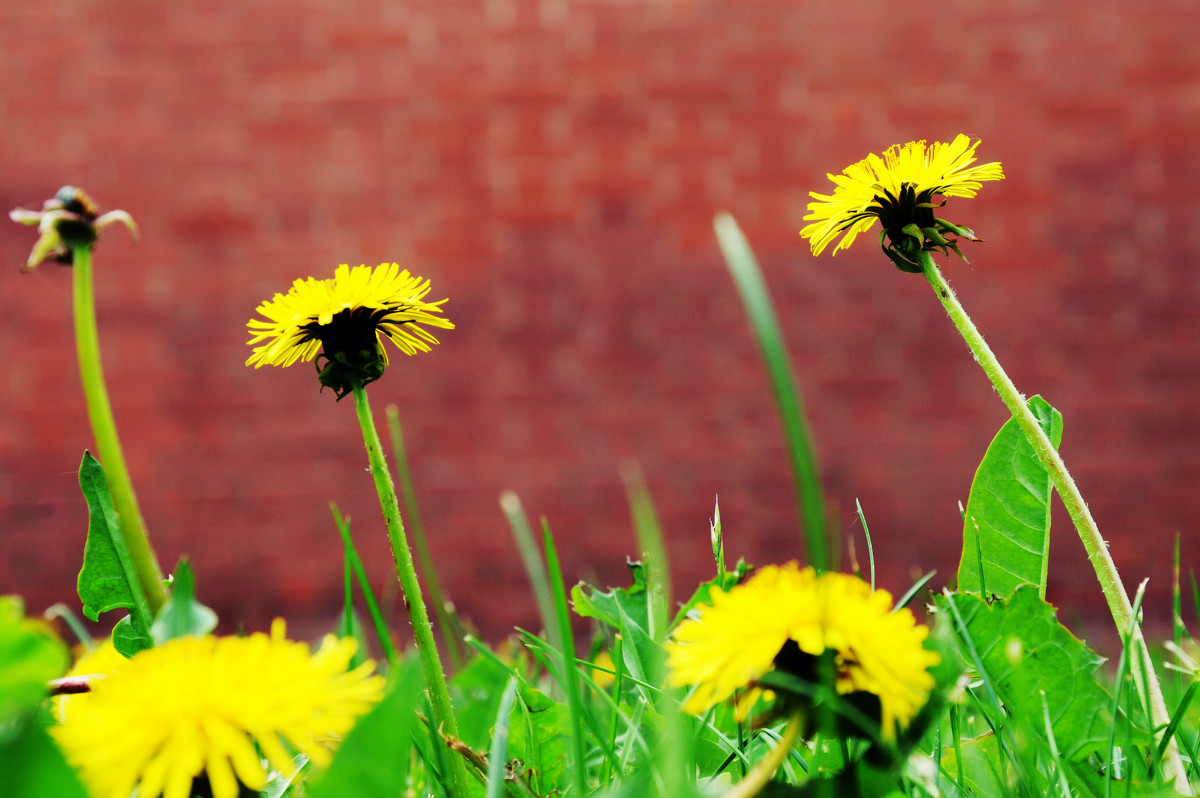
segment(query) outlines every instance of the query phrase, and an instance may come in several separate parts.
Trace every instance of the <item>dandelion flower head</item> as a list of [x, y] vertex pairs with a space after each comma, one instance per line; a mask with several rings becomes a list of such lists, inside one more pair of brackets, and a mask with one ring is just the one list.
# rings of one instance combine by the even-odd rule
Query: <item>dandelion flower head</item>
[[434, 302], [424, 301], [430, 290], [430, 281], [386, 262], [377, 267], [340, 265], [331, 279], [297, 279], [286, 294], [277, 294], [256, 309], [261, 316], [247, 322], [254, 350], [246, 364], [287, 366], [299, 361], [311, 361], [321, 353], [326, 365], [320, 367], [322, 384], [335, 389], [340, 397], [349, 390], [349, 382], [353, 377], [366, 384], [380, 377], [389, 360], [382, 341], [386, 338], [407, 355], [428, 351], [440, 341], [425, 327], [450, 329], [455, 326], [441, 315], [445, 299]]
[[974, 198], [983, 181], [1004, 179], [1000, 162], [975, 165], [975, 151], [979, 143], [960, 133], [951, 143], [917, 141], [890, 147], [881, 156], [873, 153], [835, 175], [827, 175], [836, 186], [830, 195], [810, 192], [809, 214], [803, 218], [810, 223], [801, 230], [801, 236], [809, 239], [815, 256], [841, 236], [833, 252], [847, 248], [878, 219], [882, 224], [881, 243], [887, 238], [892, 245], [883, 247], [902, 269], [922, 249], [954, 248], [955, 236], [974, 240], [974, 232], [934, 217], [934, 196]]
[[272, 769], [290, 775], [294, 754], [303, 753], [318, 767], [330, 763], [332, 747], [383, 695], [384, 679], [374, 673], [373, 661], [348, 669], [357, 645], [353, 639], [328, 636], [314, 653], [307, 644], [286, 640], [283, 621], [276, 621], [270, 635], [258, 633], [243, 637], [190, 636], [177, 638], [136, 654], [117, 669], [94, 680], [89, 693], [72, 696], [61, 723], [51, 731], [96, 798], [128, 798], [136, 787], [139, 798], [189, 798], [196, 780], [206, 777], [215, 798], [237, 798], [241, 786], [261, 791], [268, 779], [263, 757]]
[[815, 658], [829, 650], [834, 653], [838, 694], [869, 693], [879, 700], [883, 735], [893, 737], [896, 725], [904, 727], [924, 704], [935, 682], [927, 670], [941, 659], [922, 645], [929, 631], [906, 609], [892, 610], [892, 595], [848, 574], [829, 572], [821, 574], [793, 563], [761, 568], [745, 582], [726, 591], [712, 590], [711, 605], [699, 604], [694, 614], [680, 624], [667, 644], [671, 686], [695, 686], [683, 708], [698, 715], [747, 687], [749, 700], [738, 703], [739, 716], [744, 716], [763, 692], [754, 683], [775, 668], [792, 672], [799, 661], [807, 660], [815, 674]]

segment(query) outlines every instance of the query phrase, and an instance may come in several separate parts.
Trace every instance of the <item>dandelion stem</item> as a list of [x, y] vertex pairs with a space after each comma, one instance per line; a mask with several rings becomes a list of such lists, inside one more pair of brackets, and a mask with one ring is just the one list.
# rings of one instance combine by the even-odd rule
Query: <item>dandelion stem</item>
[[[362, 382], [356, 377], [351, 383], [356, 409], [387, 530], [397, 574], [413, 630], [415, 641], [435, 720], [442, 735], [457, 740], [459, 735], [443, 667], [400, 513], [395, 489]], [[450, 781], [447, 792], [456, 798], [471, 796], [471, 787], [464, 760], [453, 754], [448, 760]]]
[[397, 464], [397, 474], [413, 534], [413, 544], [426, 582], [437, 619], [442, 632], [442, 639], [454, 669], [461, 668], [465, 657], [460, 636], [455, 634], [457, 625], [451, 615], [429, 549], [420, 516], [399, 418], [398, 408], [394, 405], [389, 405], [384, 409], [394, 454]]
[[152, 615], [158, 612], [166, 598], [162, 572], [152, 547], [125, 462], [111, 407], [101, 364], [94, 296], [92, 246], [88, 245], [72, 246], [74, 315], [77, 355], [86, 407], [101, 462], [105, 470], [124, 542], [134, 563], [142, 591], [145, 595]]
[[[1119, 634], [1131, 634], [1137, 654], [1130, 659], [1135, 672], [1135, 684], [1146, 693], [1142, 698], [1158, 737], [1171, 720], [1149, 652], [1129, 599], [1104, 540], [1078, 488], [1061, 457], [974, 324], [929, 254], [921, 252], [923, 272], [962, 337], [1018, 424], [1049, 476], [1076, 528], [1097, 576]], [[1190, 795], [1187, 777], [1177, 746], [1172, 739], [1163, 762], [1167, 778], [1175, 781], [1176, 789]]]

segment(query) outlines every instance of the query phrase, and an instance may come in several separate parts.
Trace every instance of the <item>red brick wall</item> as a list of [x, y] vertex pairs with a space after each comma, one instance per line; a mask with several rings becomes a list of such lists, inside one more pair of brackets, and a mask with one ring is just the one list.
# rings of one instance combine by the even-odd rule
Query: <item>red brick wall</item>
[[[920, 277], [898, 273], [865, 239], [850, 252], [814, 260], [798, 236], [809, 190], [826, 188], [825, 174], [894, 142], [966, 133], [983, 139], [982, 157], [1002, 160], [1009, 178], [952, 207], [989, 242], [968, 248], [975, 267], [947, 266], [955, 286], [1022, 390], [1042, 393], [1067, 416], [1063, 449], [1129, 583], [1151, 576], [1150, 614], [1166, 618], [1172, 541], [1182, 535], [1185, 568], [1195, 567], [1200, 486], [1200, 155], [1200, 13], [1194, 4], [965, 2], [914, 13], [887, 2], [526, 0], [303, 3], [7, 0], [0, 7], [0, 205], [35, 207], [64, 183], [84, 185], [103, 206], [127, 208], [143, 226], [135, 247], [118, 230], [98, 249], [100, 331], [113, 402], [144, 513], [167, 568], [183, 553], [197, 565], [201, 594], [229, 623], [261, 628], [277, 613], [313, 628], [336, 610], [342, 573], [328, 501], [348, 511], [376, 582], [387, 580], [389, 558], [351, 406], [319, 393], [310, 367], [246, 369], [245, 323], [258, 303], [299, 276], [327, 276], [338, 263], [397, 261], [431, 278], [457, 327], [433, 354], [400, 361], [370, 390], [376, 407], [401, 406], [430, 541], [449, 593], [490, 637], [534, 620], [532, 602], [496, 500], [502, 488], [516, 489], [531, 513], [549, 516], [570, 577], [618, 580], [635, 548], [617, 467], [627, 457], [640, 461], [658, 504], [681, 587], [708, 575], [707, 520], [719, 493], [730, 553], [762, 563], [797, 556], [799, 541], [781, 437], [745, 320], [710, 236], [713, 211], [731, 209], [756, 245], [786, 328], [840, 527], [852, 534], [855, 497], [866, 510], [885, 584], [900, 592], [917, 571], [938, 568], [941, 586], [957, 565], [959, 514], [977, 461], [1006, 414]], [[33, 234], [11, 225], [0, 237], [0, 352], [0, 590], [23, 593], [34, 610], [71, 597], [87, 520], [74, 473], [89, 438], [72, 351], [69, 273], [53, 265], [18, 274]], [[1096, 620], [1097, 588], [1066, 518], [1056, 515], [1051, 597]]]

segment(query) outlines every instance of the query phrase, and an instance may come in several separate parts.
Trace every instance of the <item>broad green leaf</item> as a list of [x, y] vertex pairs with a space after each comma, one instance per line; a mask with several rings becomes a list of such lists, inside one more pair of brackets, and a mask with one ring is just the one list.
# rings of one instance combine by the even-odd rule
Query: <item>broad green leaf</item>
[[16, 734], [0, 736], [0, 798], [87, 798], [87, 794], [73, 769], [67, 763], [60, 749], [50, 737], [43, 724], [35, 716], [15, 725]]
[[14, 597], [0, 598], [0, 730], [15, 719], [31, 712], [48, 694], [48, 682], [63, 675], [68, 666], [69, 656], [65, 645], [43, 623], [25, 618], [21, 601]]
[[1012, 794], [1015, 786], [1014, 775], [1003, 755], [995, 735], [989, 733], [973, 739], [964, 739], [958, 748], [949, 747], [942, 760], [942, 764], [951, 780], [957, 780], [960, 772], [960, 761], [963, 781], [975, 796], [999, 796]]
[[83, 565], [78, 580], [78, 592], [83, 604], [83, 613], [95, 622], [103, 612], [123, 608], [130, 609], [131, 621], [138, 636], [148, 638], [151, 621], [147, 603], [139, 582], [135, 566], [124, 542], [104, 471], [98, 461], [89, 453], [85, 453], [79, 472], [79, 482], [89, 508], [89, 522]]
[[485, 750], [490, 739], [490, 728], [495, 719], [499, 702], [505, 685], [512, 674], [501, 662], [492, 657], [479, 655], [470, 660], [465, 667], [455, 673], [450, 683], [460, 739], [475, 750]]
[[[1023, 585], [1007, 600], [996, 599], [989, 603], [974, 595], [959, 593], [951, 597], [966, 626], [965, 632], [973, 643], [989, 679], [1011, 717], [1026, 720], [1028, 730], [1043, 736], [1043, 694], [1059, 753], [1065, 760], [1077, 760], [1097, 751], [1106, 750], [1113, 719], [1111, 712], [1112, 698], [1096, 679], [1095, 672], [1103, 661], [1057, 621], [1055, 609], [1040, 598], [1032, 585]], [[939, 612], [952, 617], [943, 595], [937, 601]], [[1147, 742], [1145, 733], [1134, 729], [1135, 740]], [[1125, 739], [1124, 732], [1118, 731], [1117, 740]], [[1125, 723], [1123, 714], [1118, 720]]]
[[643, 629], [648, 629], [648, 604], [647, 599], [648, 577], [646, 566], [642, 562], [630, 560], [627, 564], [633, 580], [633, 584], [625, 588], [614, 588], [608, 591], [602, 591], [594, 587], [581, 583], [573, 587], [571, 591], [572, 602], [575, 612], [581, 616], [594, 618], [618, 631], [621, 625], [618, 605], [622, 607], [626, 615], [641, 625]]
[[533, 687], [521, 684], [509, 721], [508, 758], [521, 760], [528, 781], [537, 795], [546, 795], [560, 790], [567, 785], [566, 757], [569, 732], [569, 714], [566, 706], [555, 702]]
[[183, 559], [179, 563], [172, 578], [170, 595], [151, 627], [151, 635], [155, 644], [161, 644], [171, 639], [192, 635], [206, 635], [217, 626], [217, 616], [215, 612], [195, 600], [195, 585], [194, 576], [187, 560]]
[[[962, 592], [1008, 596], [1022, 583], [1035, 584], [1044, 597], [1048, 562], [1051, 486], [1049, 476], [1014, 419], [1009, 419], [993, 439], [976, 473], [970, 492], [964, 520], [962, 556], [958, 572], [958, 590]], [[1062, 415], [1038, 396], [1028, 399], [1029, 407], [1055, 447], [1060, 444], [1062, 432]]]
[[420, 705], [423, 682], [417, 659], [412, 659], [400, 665], [393, 674], [389, 690], [380, 703], [360, 719], [341, 744], [328, 768], [314, 778], [308, 789], [308, 798], [342, 798], [349, 795], [358, 798], [394, 798], [405, 793], [413, 751], [413, 735], [424, 730], [418, 729], [417, 712]]

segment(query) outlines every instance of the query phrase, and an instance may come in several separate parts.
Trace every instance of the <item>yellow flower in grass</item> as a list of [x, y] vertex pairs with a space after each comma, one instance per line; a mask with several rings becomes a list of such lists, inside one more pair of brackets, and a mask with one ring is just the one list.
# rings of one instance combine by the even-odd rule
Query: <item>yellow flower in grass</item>
[[698, 604], [695, 614], [681, 623], [667, 644], [671, 686], [695, 686], [683, 709], [697, 715], [732, 696], [740, 688], [750, 691], [737, 708], [742, 718], [764, 692], [755, 683], [766, 674], [777, 669], [813, 682], [818, 677], [817, 657], [828, 651], [833, 652], [839, 695], [866, 693], [878, 699], [883, 736], [893, 738], [896, 726], [905, 727], [924, 704], [934, 683], [927, 669], [941, 660], [937, 654], [922, 647], [929, 630], [917, 624], [909, 609], [892, 610], [893, 600], [887, 591], [875, 590], [858, 577], [828, 571], [818, 576], [812, 568], [800, 568], [795, 562], [780, 566], [765, 566], [743, 583], [726, 591], [712, 590], [711, 605]]
[[353, 639], [327, 636], [316, 653], [307, 644], [286, 640], [284, 622], [276, 620], [270, 635], [258, 633], [243, 637], [190, 636], [178, 638], [137, 654], [93, 683], [89, 693], [72, 696], [60, 724], [51, 731], [96, 798], [128, 798], [136, 787], [138, 798], [190, 798], [194, 782], [207, 780], [214, 798], [236, 798], [241, 786], [260, 791], [268, 779], [263, 757], [273, 770], [290, 775], [294, 754], [302, 753], [319, 766], [328, 765], [333, 745], [383, 696], [384, 678], [373, 674], [373, 661], [347, 670], [357, 645]]
[[803, 219], [812, 223], [801, 229], [801, 235], [809, 239], [815, 256], [842, 235], [833, 252], [848, 248], [859, 234], [869, 229], [877, 219], [881, 222], [880, 244], [897, 266], [905, 271], [920, 272], [919, 253], [931, 250], [959, 252], [956, 237], [978, 240], [970, 229], [937, 218], [934, 212], [942, 203], [935, 203], [934, 197], [974, 197], [983, 181], [1004, 179], [999, 161], [973, 166], [978, 140], [973, 143], [966, 135], [960, 134], [951, 143], [917, 141], [890, 147], [881, 155], [871, 154], [865, 159], [848, 167], [839, 175], [827, 175], [836, 186], [831, 196], [810, 192], [815, 201], [808, 204], [809, 213]]
[[246, 365], [290, 365], [298, 361], [312, 361], [320, 352], [325, 364], [318, 360], [321, 385], [333, 388], [339, 399], [350, 391], [353, 379], [364, 385], [380, 377], [389, 360], [382, 341], [385, 337], [407, 355], [429, 351], [439, 340], [424, 327], [453, 328], [453, 323], [441, 316], [444, 300], [425, 302], [431, 282], [385, 262], [377, 267], [340, 265], [331, 279], [297, 279], [286, 294], [277, 294], [256, 309], [263, 318], [252, 318], [247, 324], [252, 337], [247, 343], [255, 348]]

